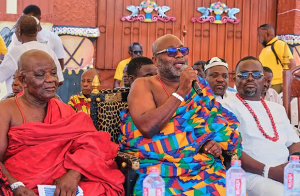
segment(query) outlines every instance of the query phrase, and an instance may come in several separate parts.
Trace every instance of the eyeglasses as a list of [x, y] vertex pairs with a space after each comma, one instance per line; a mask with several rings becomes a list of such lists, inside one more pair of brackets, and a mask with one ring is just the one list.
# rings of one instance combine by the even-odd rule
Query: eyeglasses
[[143, 50], [139, 50], [141, 51], [132, 51], [134, 55], [135, 54], [136, 55], [141, 54], [142, 55], [143, 54]]
[[264, 75], [261, 71], [257, 71], [249, 72], [251, 71], [247, 71], [243, 72], [240, 72], [236, 74], [236, 76], [242, 79], [248, 79], [251, 73], [253, 79], [259, 79], [263, 77]]
[[179, 50], [180, 52], [183, 56], [185, 56], [189, 54], [189, 48], [187, 47], [180, 47], [178, 48], [170, 48], [159, 51], [155, 53], [154, 52], [154, 56], [159, 54], [164, 53], [166, 52], [169, 57], [175, 57], [178, 53]]

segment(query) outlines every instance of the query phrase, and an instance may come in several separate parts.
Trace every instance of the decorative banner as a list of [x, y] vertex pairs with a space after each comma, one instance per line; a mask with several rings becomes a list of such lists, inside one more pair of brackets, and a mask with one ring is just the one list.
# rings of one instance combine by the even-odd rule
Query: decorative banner
[[287, 34], [285, 35], [277, 35], [277, 37], [281, 40], [285, 41], [287, 43], [292, 46], [296, 46], [300, 45], [300, 35], [297, 35]]
[[65, 69], [62, 71], [66, 72], [67, 71], [70, 76], [73, 73], [78, 74], [80, 70], [85, 70], [88, 68], [92, 67], [93, 63], [94, 47], [93, 42], [98, 36], [99, 38], [100, 33], [98, 28], [90, 27], [61, 26], [55, 25], [51, 28], [52, 32], [53, 32], [59, 35], [63, 44], [66, 55], [64, 61]]
[[[228, 22], [235, 24], [239, 23], [240, 21], [240, 19], [236, 18], [235, 14], [239, 13], [241, 9], [237, 8], [228, 8], [226, 4], [219, 1], [214, 3], [208, 8], [202, 7], [198, 7], [197, 10], [198, 11], [202, 13], [202, 16], [198, 18], [197, 17], [193, 17], [191, 20], [192, 22], [196, 22], [203, 23], [208, 22], [218, 24], [224, 24]], [[222, 17], [222, 14], [225, 12], [228, 15]], [[210, 13], [212, 14], [213, 12], [215, 15], [216, 16], [209, 15]]]
[[51, 31], [59, 35], [73, 35], [83, 37], [96, 38], [100, 36], [100, 32], [98, 28], [94, 27], [84, 27], [66, 26], [62, 26], [56, 25], [52, 27]]
[[[132, 13], [131, 15], [121, 17], [121, 21], [126, 21], [133, 22], [138, 20], [144, 22], [155, 22], [159, 20], [164, 22], [175, 21], [176, 21], [176, 18], [174, 17], [169, 17], [164, 13], [171, 9], [167, 6], [159, 6], [154, 2], [150, 0], [148, 0], [140, 3], [140, 5], [138, 6], [131, 5], [126, 7], [126, 9]], [[153, 10], [157, 11], [158, 14], [156, 14], [152, 15]], [[145, 13], [145, 15], [139, 13], [142, 9]]]

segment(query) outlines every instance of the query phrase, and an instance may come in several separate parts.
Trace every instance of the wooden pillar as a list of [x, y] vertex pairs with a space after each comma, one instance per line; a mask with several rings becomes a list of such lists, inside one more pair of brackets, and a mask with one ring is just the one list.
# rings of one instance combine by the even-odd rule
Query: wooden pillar
[[296, 0], [278, 0], [277, 13], [277, 25], [276, 34], [279, 35], [284, 35], [288, 34], [299, 35], [300, 33], [300, 22], [299, 18], [300, 14], [300, 1]]

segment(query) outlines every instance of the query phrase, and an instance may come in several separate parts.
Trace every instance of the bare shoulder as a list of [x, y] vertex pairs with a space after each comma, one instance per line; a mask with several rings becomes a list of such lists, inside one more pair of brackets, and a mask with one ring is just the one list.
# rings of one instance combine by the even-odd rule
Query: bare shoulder
[[0, 132], [5, 134], [9, 131], [8, 130], [12, 123], [12, 119], [14, 114], [16, 111], [14, 100], [14, 98], [9, 98], [2, 101], [0, 101], [0, 117], [1, 121], [0, 126]]
[[8, 116], [8, 115], [12, 115], [14, 111], [15, 103], [14, 97], [10, 98], [0, 101], [0, 117], [1, 119], [3, 115]]
[[0, 112], [4, 110], [6, 110], [12, 107], [12, 105], [15, 105], [15, 102], [14, 97], [10, 97], [12, 98], [3, 99], [5, 100], [0, 101]]
[[129, 107], [130, 109], [135, 111], [136, 110], [140, 111], [141, 113], [148, 110], [155, 108], [155, 104], [154, 102], [152, 90], [153, 88], [153, 77], [146, 77], [142, 78], [139, 78], [135, 80], [131, 87], [130, 92], [128, 97], [128, 101]]
[[[22, 124], [23, 124], [23, 118], [19, 108], [18, 107], [15, 100], [15, 97], [13, 97], [4, 100], [0, 102], [0, 117], [1, 121], [0, 125], [1, 129], [6, 128], [8, 128], [14, 126], [18, 126]], [[23, 108], [23, 112], [25, 111]], [[6, 126], [8, 126], [9, 127], [4, 127]]]
[[145, 93], [147, 94], [152, 92], [154, 83], [155, 83], [155, 76], [151, 76], [153, 77], [146, 77], [138, 78], [132, 83], [129, 96], [129, 98], [131, 94], [142, 93], [144, 94]]

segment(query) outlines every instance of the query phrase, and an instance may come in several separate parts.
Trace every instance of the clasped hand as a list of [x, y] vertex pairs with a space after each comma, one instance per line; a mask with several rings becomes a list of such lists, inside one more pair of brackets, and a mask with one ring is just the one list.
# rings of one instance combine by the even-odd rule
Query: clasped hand
[[211, 154], [212, 155], [216, 158], [220, 157], [221, 153], [222, 155], [222, 150], [220, 145], [215, 141], [213, 140], [208, 141], [207, 144], [206, 142], [202, 148], [203, 149], [202, 151], [207, 154]]

